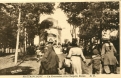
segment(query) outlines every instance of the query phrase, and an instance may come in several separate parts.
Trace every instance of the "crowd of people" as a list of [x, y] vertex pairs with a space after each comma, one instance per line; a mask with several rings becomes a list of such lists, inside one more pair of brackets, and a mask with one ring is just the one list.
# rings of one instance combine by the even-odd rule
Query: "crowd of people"
[[[114, 43], [112, 43], [108, 40], [104, 40], [101, 48], [97, 43], [96, 45], [95, 41], [92, 47], [91, 45], [91, 49], [89, 55], [91, 55], [91, 60], [87, 65], [86, 58], [84, 54], [84, 50], [77, 45], [77, 40], [75, 39], [73, 39], [71, 44], [70, 42], [69, 45], [65, 46], [67, 47], [65, 50], [65, 47], [63, 51], [66, 55], [66, 56], [63, 61], [62, 64], [62, 66], [59, 66], [59, 58], [57, 54], [56, 54], [54, 49], [53, 46], [53, 42], [47, 42], [49, 43], [45, 45], [41, 51], [43, 54], [43, 55], [40, 61], [40, 67], [39, 74], [48, 74], [52, 75], [59, 74], [59, 70], [62, 70], [64, 68], [66, 73], [71, 74], [83, 74], [82, 71], [83, 71], [82, 68], [83, 70], [82, 62], [86, 65], [88, 66], [87, 67], [91, 65], [92, 65], [92, 74], [101, 74], [105, 73], [108, 74], [115, 73], [116, 75], [116, 67], [119, 63], [116, 57], [117, 53], [117, 52], [113, 44]], [[39, 51], [38, 49], [37, 51]]]

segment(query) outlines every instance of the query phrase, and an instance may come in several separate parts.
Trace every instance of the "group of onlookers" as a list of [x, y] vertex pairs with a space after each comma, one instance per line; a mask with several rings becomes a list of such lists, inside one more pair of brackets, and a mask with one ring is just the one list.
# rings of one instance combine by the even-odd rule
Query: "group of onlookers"
[[112, 43], [108, 40], [104, 40], [102, 46], [102, 47], [95, 43], [91, 46], [91, 50], [89, 54], [91, 55], [91, 61], [87, 64], [85, 56], [83, 51], [85, 51], [77, 45], [77, 40], [75, 39], [73, 39], [71, 44], [65, 46], [67, 47], [66, 50], [64, 47], [63, 51], [65, 50], [66, 56], [63, 61], [61, 68], [59, 65], [59, 60], [58, 56], [55, 52], [54, 48], [53, 47], [53, 42], [48, 42], [48, 44], [42, 48], [44, 49], [40, 51], [44, 52], [43, 53], [43, 57], [41, 58], [40, 65], [40, 69], [39, 74], [59, 74], [59, 72], [58, 71], [64, 68], [66, 73], [71, 74], [84, 74], [82, 73], [83, 69], [82, 71], [83, 68], [82, 63], [88, 67], [88, 66], [92, 65], [92, 74], [99, 74], [104, 73], [108, 74], [112, 73], [116, 73], [116, 66], [118, 63], [117, 59], [116, 58], [117, 52], [113, 44], [114, 43]]

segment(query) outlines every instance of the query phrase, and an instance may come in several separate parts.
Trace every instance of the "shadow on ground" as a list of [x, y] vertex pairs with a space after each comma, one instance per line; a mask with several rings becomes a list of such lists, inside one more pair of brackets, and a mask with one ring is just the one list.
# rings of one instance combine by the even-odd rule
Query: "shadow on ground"
[[27, 75], [31, 74], [32, 70], [33, 71], [35, 70], [30, 67], [26, 66], [15, 66], [13, 67], [2, 69], [0, 71], [0, 75]]
[[24, 59], [22, 60], [27, 61], [37, 61], [36, 55], [26, 55]]
[[13, 55], [15, 53], [0, 53], [0, 57], [4, 57], [9, 55]]
[[32, 58], [28, 58], [23, 61], [37, 61], [37, 58], [33, 57]]

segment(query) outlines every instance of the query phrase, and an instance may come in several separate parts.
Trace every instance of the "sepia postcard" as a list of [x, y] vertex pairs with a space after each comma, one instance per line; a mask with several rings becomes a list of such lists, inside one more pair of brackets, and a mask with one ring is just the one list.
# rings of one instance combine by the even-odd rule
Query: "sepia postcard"
[[54, 1], [48, 0], [18, 0], [20, 1], [13, 0], [9, 1], [5, 0], [1, 0], [0, 3], [0, 78], [79, 78], [83, 77], [90, 78], [94, 77], [97, 78], [109, 77], [112, 78], [114, 77], [119, 78], [121, 73], [120, 72], [120, 33], [120, 15], [121, 7], [120, 9], [121, 1], [119, 0], [62, 0], [52, 0]]

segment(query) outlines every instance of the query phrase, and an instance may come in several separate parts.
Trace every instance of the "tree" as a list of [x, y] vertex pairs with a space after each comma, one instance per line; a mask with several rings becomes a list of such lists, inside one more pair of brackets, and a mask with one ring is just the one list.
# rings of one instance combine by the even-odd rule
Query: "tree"
[[[87, 20], [87, 18], [91, 20], [88, 21], [90, 21], [89, 25], [91, 25], [92, 23], [91, 29], [92, 27], [91, 31], [94, 31], [93, 27], [94, 29], [94, 26], [97, 30], [93, 33], [98, 33], [98, 34], [94, 36], [96, 36], [100, 39], [101, 43], [102, 43], [101, 39], [102, 41], [102, 30], [105, 29], [118, 28], [118, 23], [119, 25], [118, 18], [119, 14], [118, 16], [119, 11], [118, 13], [119, 7], [119, 3], [117, 2], [91, 2], [89, 5], [88, 9], [86, 9], [88, 10], [82, 13], [86, 18]], [[86, 13], [90, 12], [89, 13], [89, 14]]]
[[[71, 35], [72, 34], [72, 37], [74, 37], [73, 33], [74, 34], [77, 34], [76, 33], [76, 27], [80, 26], [82, 20], [80, 20], [82, 19], [77, 16], [81, 13], [80, 12], [87, 8], [88, 3], [86, 2], [65, 2], [67, 3], [61, 2], [63, 3], [60, 3], [58, 7], [62, 9], [62, 12], [63, 10], [66, 15], [67, 15], [68, 19], [69, 20], [67, 20], [69, 24], [73, 26], [72, 31]], [[76, 39], [76, 35], [75, 36]]]
[[70, 24], [74, 26], [79, 26], [80, 28], [80, 38], [86, 39], [90, 39], [90, 41], [92, 37], [96, 37], [100, 39], [101, 41], [102, 39], [102, 30], [105, 29], [117, 28], [119, 27], [118, 23], [119, 25], [119, 2], [82, 2], [78, 3], [74, 2], [69, 2], [71, 3], [60, 3], [59, 8], [61, 8], [67, 16], [70, 19], [68, 20], [69, 24]]
[[[1, 3], [0, 6], [1, 6], [0, 15], [1, 22], [0, 23], [0, 29], [1, 27], [0, 34], [1, 32], [0, 36], [1, 36], [0, 40], [2, 45], [0, 45], [5, 47], [3, 48], [12, 47], [12, 48], [16, 46], [13, 45], [11, 45], [16, 43], [13, 41], [17, 40], [15, 38], [15, 32], [17, 31], [15, 31], [17, 27], [14, 28], [14, 25], [11, 26], [12, 23], [13, 25], [13, 21], [11, 21], [11, 17], [7, 11], [8, 7], [6, 4]], [[14, 18], [14, 17], [13, 16], [13, 18]]]

